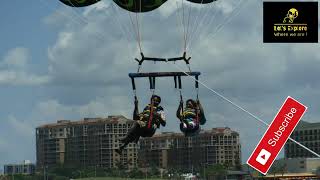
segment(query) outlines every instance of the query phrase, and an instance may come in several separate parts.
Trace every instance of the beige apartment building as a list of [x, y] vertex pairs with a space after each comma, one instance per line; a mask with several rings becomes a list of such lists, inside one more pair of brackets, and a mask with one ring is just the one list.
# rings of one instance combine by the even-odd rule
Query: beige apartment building
[[184, 135], [180, 133], [166, 133], [158, 134], [151, 138], [145, 138], [140, 141], [140, 147], [138, 155], [139, 166], [146, 167], [154, 166], [165, 169], [178, 169], [189, 170], [198, 169], [211, 164], [224, 164], [233, 167], [240, 166], [241, 162], [241, 147], [238, 133], [228, 128], [214, 128], [210, 130], [201, 131], [198, 136], [190, 137], [184, 137]]
[[80, 121], [60, 120], [53, 124], [47, 124], [36, 128], [36, 133], [37, 167], [39, 168], [48, 167], [61, 164], [69, 164], [83, 166], [97, 166], [110, 168], [115, 167], [120, 163], [128, 168], [132, 168], [137, 165], [137, 145], [132, 143], [124, 150], [122, 156], [119, 156], [115, 151], [115, 149], [119, 148], [119, 139], [125, 136], [127, 132], [130, 128], [133, 122], [133, 121], [121, 116], [110, 116], [106, 118], [85, 118]]

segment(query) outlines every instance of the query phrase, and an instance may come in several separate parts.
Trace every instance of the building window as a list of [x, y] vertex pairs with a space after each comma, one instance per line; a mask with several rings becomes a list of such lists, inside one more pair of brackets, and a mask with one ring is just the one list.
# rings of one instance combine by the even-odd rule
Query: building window
[[86, 136], [87, 136], [87, 129], [88, 129], [87, 125], [84, 125], [83, 128], [83, 135]]

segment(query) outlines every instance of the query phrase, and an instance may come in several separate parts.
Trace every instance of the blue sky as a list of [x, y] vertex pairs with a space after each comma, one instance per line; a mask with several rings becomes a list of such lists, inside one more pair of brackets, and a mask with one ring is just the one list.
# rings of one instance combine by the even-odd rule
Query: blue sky
[[[134, 30], [126, 13], [110, 5], [110, 1], [104, 0], [90, 8], [75, 9], [69, 8], [56, 1], [35, 0], [31, 1], [4, 0], [0, 12], [1, 31], [0, 38], [0, 99], [0, 117], [2, 121], [0, 128], [0, 166], [6, 163], [16, 163], [28, 158], [35, 163], [35, 143], [34, 128], [44, 123], [54, 122], [59, 119], [79, 120], [85, 117], [103, 117], [120, 114], [130, 117], [132, 109], [132, 96], [131, 85], [126, 73], [136, 71], [137, 66], [133, 59], [139, 55], [133, 34]], [[310, 107], [303, 120], [314, 122], [319, 122], [320, 91], [319, 72], [320, 63], [319, 44], [262, 44], [262, 1], [243, 1], [237, 14], [233, 13], [239, 1], [222, 1], [211, 7], [211, 11], [201, 10], [207, 13], [206, 19], [200, 20], [199, 30], [194, 34], [195, 38], [188, 53], [192, 56], [192, 68], [203, 73], [201, 80], [209, 86], [264, 120], [270, 122], [287, 96], [292, 96]], [[180, 9], [173, 0], [154, 12], [141, 16], [143, 40], [143, 50], [146, 54], [163, 57], [179, 56], [181, 52], [181, 26], [177, 26]], [[209, 119], [205, 129], [228, 126], [240, 133], [243, 145], [243, 162], [247, 159], [258, 140], [266, 129], [263, 125], [219, 98], [207, 89], [201, 86], [200, 95]], [[174, 115], [178, 102], [178, 92], [173, 90], [172, 80], [160, 80], [157, 92], [163, 97], [163, 105], [166, 109], [168, 118], [168, 126], [160, 131], [178, 131], [178, 124]], [[145, 82], [138, 81], [138, 94], [144, 104], [150, 95]], [[176, 66], [145, 64], [142, 70], [149, 71], [166, 70], [174, 71]], [[191, 81], [186, 81], [184, 92], [185, 98], [195, 96]], [[223, 23], [230, 16], [234, 17], [216, 34], [212, 34], [217, 26]], [[194, 18], [202, 7], [192, 6]], [[184, 68], [183, 64], [176, 64]]]

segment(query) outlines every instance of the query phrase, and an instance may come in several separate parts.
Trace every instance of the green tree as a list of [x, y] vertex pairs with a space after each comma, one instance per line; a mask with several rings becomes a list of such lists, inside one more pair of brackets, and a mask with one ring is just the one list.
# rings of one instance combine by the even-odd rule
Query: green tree
[[150, 170], [150, 176], [155, 177], [159, 177], [160, 176], [160, 172], [157, 166], [153, 164], [152, 163]]
[[136, 167], [129, 172], [129, 177], [132, 178], [143, 178], [144, 177], [144, 173]]
[[277, 174], [281, 174], [283, 177], [284, 173], [286, 173], [287, 169], [286, 171], [287, 167], [286, 169], [286, 164], [279, 161], [275, 161], [271, 167], [269, 171], [269, 173], [273, 174], [275, 178], [276, 173]]
[[225, 166], [221, 164], [214, 164], [216, 165], [211, 165], [206, 168], [205, 173], [206, 177], [213, 177], [215, 179], [223, 179], [227, 174], [227, 170]]

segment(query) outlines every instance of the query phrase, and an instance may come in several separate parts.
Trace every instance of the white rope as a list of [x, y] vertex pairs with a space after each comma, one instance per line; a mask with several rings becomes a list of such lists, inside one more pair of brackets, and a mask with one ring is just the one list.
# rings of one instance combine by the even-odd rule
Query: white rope
[[[240, 5], [243, 5], [243, 2], [253, 2], [248, 0], [244, 1], [246, 0], [241, 0], [237, 5], [232, 12], [230, 16], [229, 16], [225, 19], [224, 19], [222, 23], [218, 25], [215, 31], [213, 31], [207, 35], [208, 39], [211, 34], [213, 38], [216, 34], [222, 30], [225, 25], [229, 23], [232, 19], [234, 17], [239, 14], [242, 6]], [[200, 36], [198, 36], [196, 40], [198, 40]], [[213, 22], [212, 20], [211, 23]], [[212, 33], [213, 32], [213, 35]]]
[[189, 25], [190, 27], [190, 22], [191, 10], [191, 6], [189, 6], [188, 11], [188, 18], [187, 25], [186, 40], [186, 49], [184, 50], [187, 50], [187, 46], [190, 34], [188, 33], [190, 33], [189, 29], [190, 29]]
[[184, 53], [186, 50], [186, 32], [185, 19], [185, 15], [184, 4], [184, 0], [181, 0], [182, 8], [182, 19], [183, 29], [184, 35], [183, 33], [184, 37]]
[[[127, 38], [129, 43], [131, 41], [129, 40], [134, 40], [134, 36], [132, 36], [129, 29], [125, 27], [127, 27], [128, 26], [124, 26], [124, 25], [120, 23], [120, 16], [117, 9], [116, 8], [113, 2], [112, 4], [111, 2], [112, 6], [111, 4], [113, 11], [114, 9], [115, 15], [115, 19], [118, 24], [123, 32], [123, 33]], [[106, 13], [105, 10], [104, 12]]]
[[[202, 12], [202, 8], [201, 8], [196, 12], [198, 12], [196, 16], [195, 20], [192, 26], [193, 27], [191, 32], [190, 34], [190, 38], [191, 40], [194, 35], [195, 29], [196, 29], [198, 24], [199, 24], [199, 20], [198, 22], [201, 12]], [[204, 0], [201, 0], [201, 4], [199, 5], [202, 5]], [[189, 6], [190, 8], [191, 10], [191, 5]], [[187, 48], [188, 46], [188, 41], [187, 43]]]
[[[196, 38], [199, 33], [200, 35], [203, 30], [204, 32], [204, 28], [201, 28], [205, 25], [204, 24], [208, 26], [209, 27], [210, 27], [210, 22], [212, 22], [215, 18], [217, 14], [218, 11], [215, 11], [213, 15], [212, 17], [211, 15], [211, 17], [208, 22], [209, 22], [209, 23], [205, 23], [205, 19], [206, 20], [208, 15], [210, 15], [210, 11], [211, 13], [214, 9], [213, 6], [217, 3], [215, 2], [210, 4], [211, 7], [208, 7], [205, 12], [202, 19], [200, 20], [195, 21], [199, 23], [198, 24], [197, 27], [196, 25], [193, 31], [192, 36], [190, 39], [190, 40], [187, 45], [187, 49], [189, 49], [190, 46], [194, 40], [195, 36]], [[200, 31], [198, 34], [198, 29], [200, 29]]]
[[137, 37], [140, 50], [140, 52], [142, 52], [141, 39], [140, 26], [138, 17], [138, 13], [135, 13], [135, 17], [137, 30]]
[[[181, 24], [176, 27], [181, 27], [181, 34], [185, 33], [183, 31], [183, 22], [182, 24], [183, 20], [182, 22], [182, 17], [179, 11], [180, 11], [180, 6], [179, 8], [178, 2], [176, 2], [177, 10], [176, 14], [177, 12], [177, 17], [178, 25], [180, 21]], [[184, 46], [183, 48], [184, 44], [184, 36], [182, 36], [182, 49], [184, 52]]]
[[[224, 22], [220, 24], [216, 29], [216, 31], [213, 31], [212, 37], [213, 35], [213, 37], [219, 32], [223, 29], [223, 27], [231, 21], [233, 17], [237, 16], [240, 12], [240, 11], [244, 4], [243, 2], [247, 3], [248, 2], [253, 2], [249, 0], [241, 0], [233, 11], [231, 15], [226, 18], [226, 20], [222, 21]], [[209, 37], [211, 33], [209, 33], [208, 35]]]
[[129, 11], [128, 10], [128, 14], [132, 25], [133, 26], [136, 37], [136, 40], [139, 48], [140, 54], [142, 52], [141, 47], [139, 41], [138, 32], [137, 25], [134, 24], [133, 19]]
[[[122, 33], [126, 38], [128, 42], [127, 44], [126, 42], [130, 55], [132, 55], [131, 57], [129, 56], [131, 58], [133, 56], [133, 53], [130, 48], [129, 43], [132, 39], [134, 42], [134, 36], [131, 35], [130, 30], [128, 30], [122, 23], [121, 25], [120, 19], [120, 15], [118, 13], [117, 9], [116, 9], [114, 4], [112, 2], [112, 6], [111, 4], [113, 11], [114, 9], [115, 14], [115, 18], [110, 18], [114, 21], [118, 23], [118, 27], [119, 26]], [[105, 10], [104, 12], [106, 13]]]
[[141, 33], [142, 29], [143, 29], [142, 26], [142, 15], [143, 17], [142, 12], [142, 3], [141, 1], [143, 0], [140, 0], [140, 11], [138, 15], [138, 24], [139, 30], [138, 28], [139, 32], [139, 37], [141, 49], [143, 50], [142, 45], [143, 47], [142, 41], [143, 43], [143, 36], [142, 38], [143, 33]]
[[[89, 24], [89, 21], [85, 18], [80, 15], [75, 11], [74, 12], [73, 7], [69, 7], [72, 9], [70, 9], [73, 14], [77, 17], [77, 19], [73, 17], [68, 15], [68, 14], [58, 11], [57, 12], [62, 15], [66, 17], [71, 19], [73, 22], [77, 22], [79, 25], [84, 24]], [[106, 36], [98, 31], [95, 31], [92, 35], [101, 40], [107, 39], [106, 38]], [[39, 0], [42, 4], [46, 6], [46, 8], [52, 9], [48, 7], [51, 7], [49, 6], [47, 1], [43, 0]]]
[[[84, 23], [78, 21], [73, 18], [70, 18], [70, 17], [68, 14], [61, 11], [57, 11], [57, 12], [65, 17], [72, 19], [70, 20], [73, 21], [75, 23], [79, 24], [80, 25]], [[53, 8], [51, 8], [46, 0], [39, 0], [44, 7], [48, 9], [53, 10]]]

